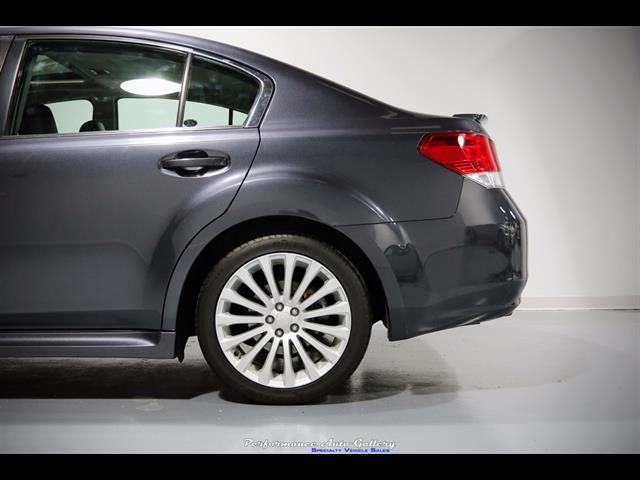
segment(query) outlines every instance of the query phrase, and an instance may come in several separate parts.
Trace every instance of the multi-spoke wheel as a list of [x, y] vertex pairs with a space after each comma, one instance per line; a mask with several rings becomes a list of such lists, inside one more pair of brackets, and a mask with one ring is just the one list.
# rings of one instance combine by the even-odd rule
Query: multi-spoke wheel
[[216, 265], [203, 285], [198, 308], [198, 334], [205, 356], [212, 367], [226, 383], [254, 400], [273, 403], [301, 403], [322, 395], [353, 372], [364, 354], [369, 338], [371, 322], [367, 293], [359, 274], [347, 259], [330, 246], [316, 240], [294, 235], [275, 235], [254, 240], [235, 249]]
[[234, 272], [220, 294], [215, 315], [218, 342], [230, 363], [247, 378], [266, 386], [285, 388], [302, 386], [326, 374], [340, 358], [349, 340], [351, 325], [351, 309], [343, 286], [329, 269], [317, 261], [297, 253], [278, 252], [263, 255], [248, 262]]

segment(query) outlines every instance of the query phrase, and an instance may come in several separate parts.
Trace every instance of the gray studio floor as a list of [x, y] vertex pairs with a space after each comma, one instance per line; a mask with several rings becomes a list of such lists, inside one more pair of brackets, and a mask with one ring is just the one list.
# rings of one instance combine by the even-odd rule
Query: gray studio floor
[[350, 382], [320, 405], [286, 407], [246, 405], [220, 394], [218, 380], [210, 373], [195, 342], [190, 343], [185, 362], [148, 360], [0, 359], [0, 452], [309, 452], [311, 447], [244, 447], [245, 440], [280, 442], [366, 441], [393, 442], [393, 452], [640, 452], [640, 311], [584, 311], [520, 312], [509, 318], [429, 335], [402, 342], [387, 343], [384, 328], [376, 327], [366, 358]]

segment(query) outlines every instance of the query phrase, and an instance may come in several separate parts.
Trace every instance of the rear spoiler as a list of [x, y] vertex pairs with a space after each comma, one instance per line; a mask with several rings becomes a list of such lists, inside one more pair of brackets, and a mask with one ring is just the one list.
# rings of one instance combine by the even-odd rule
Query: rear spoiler
[[453, 117], [461, 118], [470, 119], [476, 122], [481, 125], [485, 125], [487, 123], [488, 119], [487, 115], [478, 113], [463, 113], [459, 114], [454, 114]]

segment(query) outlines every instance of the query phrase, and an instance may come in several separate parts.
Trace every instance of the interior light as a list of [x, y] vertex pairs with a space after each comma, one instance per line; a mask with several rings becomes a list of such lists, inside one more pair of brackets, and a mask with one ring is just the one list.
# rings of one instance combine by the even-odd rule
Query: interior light
[[182, 86], [178, 83], [159, 78], [143, 78], [141, 79], [135, 79], [122, 82], [120, 86], [126, 92], [138, 95], [149, 96], [160, 96], [180, 92]]

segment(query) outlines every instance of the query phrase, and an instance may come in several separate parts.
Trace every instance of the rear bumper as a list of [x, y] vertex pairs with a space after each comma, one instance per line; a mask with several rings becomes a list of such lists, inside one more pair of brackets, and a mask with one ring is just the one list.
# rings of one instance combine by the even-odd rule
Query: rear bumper
[[382, 280], [389, 307], [389, 340], [399, 340], [438, 330], [491, 319], [510, 314], [518, 305], [527, 279], [527, 239], [526, 220], [506, 191], [502, 189], [487, 189], [469, 180], [465, 180], [456, 214], [449, 218], [432, 220], [346, 227], [347, 233], [354, 238], [366, 236], [372, 239], [383, 253], [386, 260], [375, 265]]

